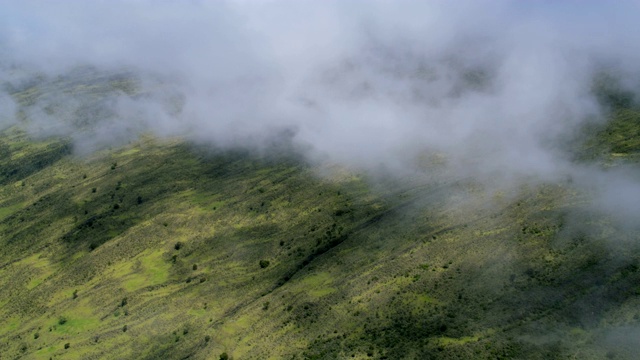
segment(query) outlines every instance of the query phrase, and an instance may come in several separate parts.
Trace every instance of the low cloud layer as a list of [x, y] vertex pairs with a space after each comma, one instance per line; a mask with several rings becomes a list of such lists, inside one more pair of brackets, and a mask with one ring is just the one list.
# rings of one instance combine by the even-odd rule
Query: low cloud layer
[[[603, 74], [615, 79], [620, 91], [635, 94], [640, 90], [640, 5], [634, 1], [408, 1], [404, 0], [254, 1], [77, 0], [59, 1], [0, 1], [0, 130], [17, 123], [35, 136], [62, 136], [71, 138], [78, 155], [125, 143], [147, 132], [160, 136], [183, 136], [192, 141], [220, 147], [246, 147], [265, 151], [278, 142], [304, 153], [309, 161], [344, 166], [373, 174], [393, 175], [391, 183], [409, 186], [469, 180], [487, 191], [485, 199], [516, 193], [528, 185], [543, 182], [570, 183], [592, 200], [581, 209], [566, 215], [565, 232], [586, 233], [603, 222], [587, 220], [595, 212], [617, 231], [593, 230], [594, 237], [605, 237], [622, 258], [628, 256], [627, 244], [636, 242], [640, 212], [640, 174], [636, 163], [606, 168], [596, 161], [575, 161], [575, 140], [588, 125], [605, 123], [608, 110], [593, 92], [594, 80]], [[603, 342], [637, 351], [635, 327], [606, 332]], [[491, 201], [468, 201], [464, 189], [440, 195], [455, 206], [471, 204], [479, 214], [494, 205]]]
[[438, 156], [455, 175], [510, 184], [515, 179], [557, 180], [573, 176], [582, 178], [586, 188], [597, 188], [607, 204], [617, 198], [640, 204], [640, 192], [632, 171], [609, 172], [573, 164], [565, 145], [587, 122], [604, 122], [604, 113], [592, 91], [594, 74], [604, 71], [617, 75], [626, 89], [639, 89], [640, 25], [633, 16], [639, 9], [634, 2], [603, 3], [598, 1], [538, 2], [498, 1], [441, 2], [395, 1], [237, 1], [221, 2], [118, 1], [16, 2], [2, 1], [3, 13], [0, 17], [0, 73], [7, 92], [0, 94], [0, 126], [19, 121], [16, 102], [7, 94], [13, 89], [26, 89], [37, 72], [53, 87], [58, 77], [79, 78], [88, 66], [110, 74], [128, 74], [137, 80], [135, 91], [127, 92], [127, 83], [100, 98], [85, 93], [49, 92], [24, 110], [29, 129], [36, 134], [72, 135], [80, 152], [114, 143], [147, 131], [163, 136], [179, 135], [220, 146], [264, 147], [275, 139], [286, 139], [313, 158], [365, 169], [382, 169], [403, 175], [421, 170], [420, 163]]

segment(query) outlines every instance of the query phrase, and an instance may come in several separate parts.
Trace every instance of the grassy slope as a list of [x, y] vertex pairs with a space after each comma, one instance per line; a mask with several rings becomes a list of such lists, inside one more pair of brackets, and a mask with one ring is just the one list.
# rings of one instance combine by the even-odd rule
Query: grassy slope
[[[372, 192], [362, 177], [338, 171], [326, 178], [292, 158], [269, 159], [240, 151], [208, 151], [173, 140], [144, 140], [80, 160], [69, 155], [70, 147], [64, 140], [33, 140], [15, 128], [2, 133], [0, 148], [0, 288], [0, 358], [86, 359], [95, 358], [217, 358], [223, 351], [236, 358], [487, 358], [632, 358], [634, 349], [609, 339], [610, 332], [639, 324], [640, 254], [628, 236], [620, 233], [607, 220], [586, 214], [577, 229], [570, 214], [578, 213], [586, 200], [565, 184], [549, 184], [523, 189], [517, 196], [486, 199], [476, 184], [459, 182], [415, 188], [401, 193]], [[631, 117], [617, 117], [598, 139], [603, 152], [622, 144]], [[631, 159], [637, 148], [633, 144], [613, 153]]]

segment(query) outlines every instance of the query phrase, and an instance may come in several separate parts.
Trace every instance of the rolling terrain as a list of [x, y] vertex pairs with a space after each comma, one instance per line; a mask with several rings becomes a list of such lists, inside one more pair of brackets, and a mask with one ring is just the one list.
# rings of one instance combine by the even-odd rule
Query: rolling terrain
[[[381, 178], [330, 164], [311, 163], [279, 146], [263, 151], [195, 144], [178, 137], [161, 138], [149, 134], [87, 154], [74, 153], [75, 139], [65, 136], [38, 136], [18, 124], [2, 130], [0, 143], [0, 359], [99, 359], [103, 358], [170, 359], [290, 359], [469, 359], [568, 359], [632, 359], [639, 350], [636, 341], [640, 323], [640, 255], [637, 232], [622, 227], [605, 214], [591, 211], [590, 196], [566, 181], [525, 184], [515, 190], [490, 192], [472, 179], [443, 177], [436, 180]], [[628, 96], [607, 90], [602, 100], [610, 105], [609, 123], [592, 127], [575, 145], [575, 160], [604, 167], [637, 166], [640, 113]], [[107, 118], [99, 101], [110, 91], [137, 94], [136, 86], [126, 76], [108, 79], [76, 74], [72, 81], [38, 82], [11, 91], [24, 123], [29, 123], [29, 107], [53, 92], [79, 94], [89, 106], [73, 126], [92, 129], [91, 119]], [[426, 164], [426, 172], [439, 172], [436, 161]]]

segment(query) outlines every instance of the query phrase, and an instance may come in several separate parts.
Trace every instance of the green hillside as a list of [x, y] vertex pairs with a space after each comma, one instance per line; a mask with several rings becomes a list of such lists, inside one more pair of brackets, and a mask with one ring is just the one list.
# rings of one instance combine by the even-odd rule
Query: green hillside
[[[161, 139], [148, 135], [126, 145], [80, 157], [73, 155], [72, 139], [29, 135], [19, 125], [3, 130], [0, 143], [0, 359], [220, 359], [334, 359], [512, 359], [632, 359], [637, 348], [629, 337], [640, 324], [640, 250], [636, 244], [637, 234], [623, 231], [609, 219], [588, 210], [589, 196], [579, 192], [568, 182], [522, 186], [517, 193], [490, 193], [470, 179], [408, 186], [391, 178], [386, 185], [338, 166], [311, 165], [284, 151], [258, 153], [241, 149], [219, 149], [193, 144], [179, 138]], [[612, 112], [611, 122], [590, 131], [594, 135], [578, 148], [581, 159], [594, 159], [610, 166], [637, 161], [639, 113], [628, 103]], [[25, 109], [47, 89], [37, 86], [14, 90], [13, 95]], [[71, 93], [101, 82], [94, 79], [59, 86]], [[110, 86], [121, 85], [133, 94], [134, 84], [108, 78]]]

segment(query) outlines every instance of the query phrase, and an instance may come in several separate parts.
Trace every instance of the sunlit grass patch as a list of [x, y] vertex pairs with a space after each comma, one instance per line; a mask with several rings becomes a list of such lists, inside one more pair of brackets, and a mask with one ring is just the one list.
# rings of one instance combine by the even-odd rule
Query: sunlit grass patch
[[94, 316], [91, 310], [86, 308], [78, 307], [71, 313], [66, 313], [60, 316], [50, 324], [51, 327], [55, 333], [66, 334], [71, 335], [79, 333], [88, 332], [95, 329], [101, 325], [100, 319]]
[[59, 345], [51, 345], [37, 350], [34, 354], [35, 358], [38, 359], [48, 359], [54, 354], [62, 349], [63, 348]]
[[419, 305], [425, 304], [438, 305], [442, 305], [442, 302], [435, 298], [435, 297], [424, 294], [418, 294], [416, 298], [416, 304]]
[[244, 315], [236, 318], [230, 319], [224, 322], [220, 329], [220, 331], [224, 333], [227, 337], [230, 337], [238, 334], [244, 331], [250, 327], [256, 320], [250, 315]]
[[12, 316], [12, 317], [5, 318], [0, 325], [0, 334], [4, 335], [13, 331], [14, 331], [19, 328], [22, 323], [22, 319], [21, 318], [16, 316]]
[[129, 265], [129, 271], [123, 278], [123, 287], [130, 292], [137, 290], [143, 287], [151, 286], [165, 283], [169, 277], [169, 270], [171, 265], [163, 257], [164, 252], [159, 250], [141, 253], [134, 261], [139, 261], [139, 267], [137, 264]]
[[131, 148], [130, 148], [123, 151], [115, 154], [116, 156], [123, 157], [127, 157], [132, 156], [139, 153], [140, 151], [140, 149], [135, 147]]
[[24, 207], [24, 203], [17, 203], [19, 204], [9, 205], [11, 206], [0, 207], [0, 220], [1, 220], [13, 214]]
[[441, 337], [437, 339], [438, 344], [442, 346], [463, 345], [472, 342], [476, 342], [480, 339], [476, 336], [469, 336], [465, 337], [456, 338], [446, 337]]
[[300, 280], [298, 290], [304, 292], [313, 297], [317, 298], [325, 296], [333, 293], [337, 291], [336, 288], [331, 286], [333, 282], [333, 277], [327, 272], [322, 272], [310, 275], [308, 275]]
[[29, 258], [25, 259], [25, 264], [31, 267], [31, 268], [35, 273], [31, 278], [30, 282], [27, 284], [27, 288], [31, 289], [37, 286], [43, 282], [46, 278], [53, 274], [55, 270], [53, 266], [47, 258], [39, 254], [35, 254]]

